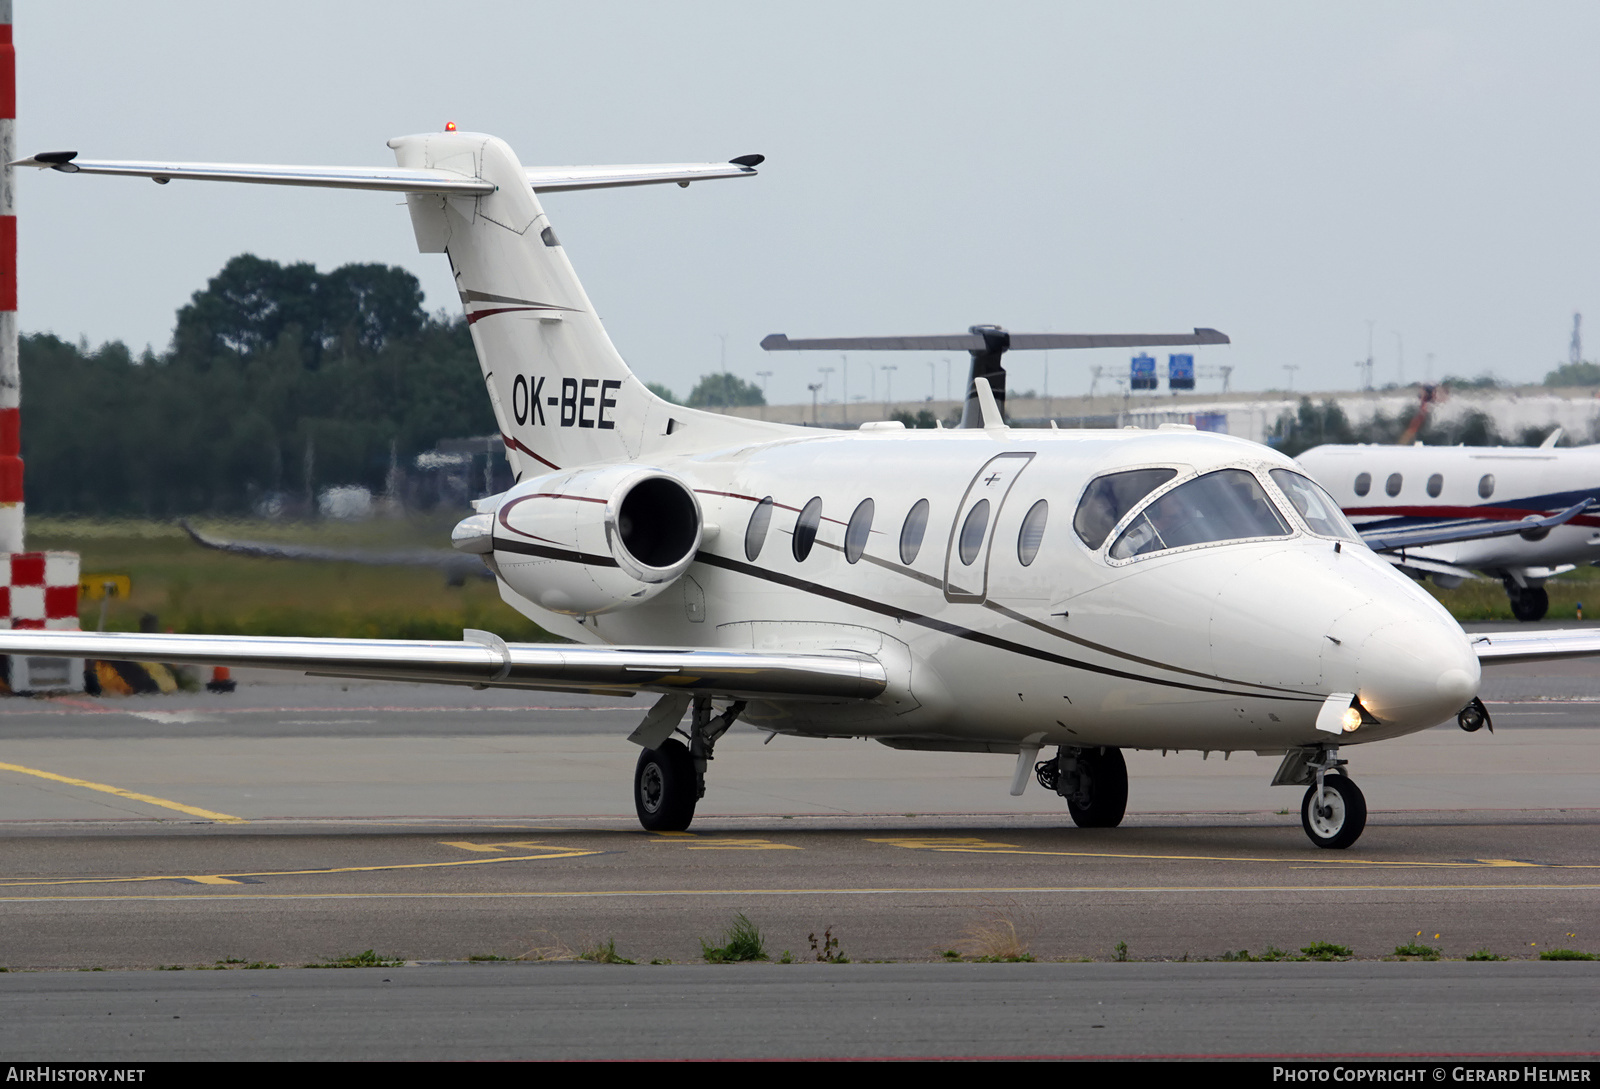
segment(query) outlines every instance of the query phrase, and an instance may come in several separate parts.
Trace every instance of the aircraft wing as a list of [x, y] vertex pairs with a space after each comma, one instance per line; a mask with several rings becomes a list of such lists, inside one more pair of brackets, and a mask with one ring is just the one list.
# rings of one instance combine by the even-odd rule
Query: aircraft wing
[[1521, 630], [1471, 634], [1472, 646], [1482, 665], [1513, 664], [1600, 655], [1600, 629], [1553, 629], [1549, 630]]
[[1562, 525], [1579, 515], [1590, 505], [1590, 499], [1586, 498], [1567, 509], [1546, 517], [1529, 516], [1515, 521], [1484, 519], [1393, 529], [1360, 530], [1364, 542], [1375, 551], [1393, 553], [1404, 549], [1505, 536]]
[[[164, 185], [173, 179], [217, 181], [413, 193], [486, 194], [496, 190], [492, 182], [442, 169], [410, 169], [395, 167], [346, 167], [158, 161], [120, 161], [79, 159], [74, 151], [42, 152], [9, 164], [74, 173], [146, 177]], [[693, 181], [752, 176], [764, 156], [747, 154], [725, 163], [708, 163], [530, 168], [525, 171], [530, 184], [538, 193], [674, 182], [685, 187]]]
[[640, 691], [753, 699], [871, 699], [886, 689], [887, 671], [877, 660], [867, 655], [843, 650], [806, 653], [557, 644], [509, 644], [490, 633], [468, 630], [462, 642], [78, 632], [53, 630], [0, 630], [0, 654], [284, 669], [319, 676], [630, 695]]
[[367, 565], [429, 567], [438, 569], [453, 581], [469, 577], [492, 578], [492, 574], [478, 555], [443, 549], [422, 549], [379, 551], [331, 548], [275, 542], [237, 541], [205, 535], [184, 519], [178, 522], [196, 544], [205, 548], [260, 558], [358, 563]]

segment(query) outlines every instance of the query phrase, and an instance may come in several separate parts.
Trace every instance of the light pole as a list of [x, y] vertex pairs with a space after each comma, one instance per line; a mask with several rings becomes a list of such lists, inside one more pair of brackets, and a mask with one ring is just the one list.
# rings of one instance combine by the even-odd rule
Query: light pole
[[842, 379], [843, 422], [848, 423], [849, 396], [848, 391], [848, 360], [847, 355], [841, 355]]
[[1292, 393], [1293, 391], [1294, 373], [1299, 369], [1299, 365], [1283, 365], [1283, 369], [1287, 371], [1289, 376], [1287, 392]]
[[772, 376], [773, 372], [769, 371], [756, 372], [758, 378], [762, 378], [762, 384], [763, 404], [761, 408], [761, 418], [765, 419], [768, 380]]
[[886, 417], [891, 410], [892, 400], [892, 373], [897, 369], [897, 365], [881, 365], [880, 369], [886, 373], [886, 388], [884, 406], [884, 410]]
[[930, 369], [930, 387], [929, 402], [936, 400], [936, 364], [933, 360], [926, 362]]
[[823, 398], [824, 402], [831, 400], [829, 392], [829, 377], [836, 368], [830, 367], [819, 367], [818, 370], [823, 376]]
[[823, 383], [812, 383], [807, 386], [808, 390], [812, 393], [813, 401], [813, 425], [818, 424], [818, 393], [823, 387]]
[[718, 334], [721, 343], [720, 354], [720, 366], [721, 384], [724, 414], [728, 411], [730, 404], [728, 374], [726, 364], [726, 334]]

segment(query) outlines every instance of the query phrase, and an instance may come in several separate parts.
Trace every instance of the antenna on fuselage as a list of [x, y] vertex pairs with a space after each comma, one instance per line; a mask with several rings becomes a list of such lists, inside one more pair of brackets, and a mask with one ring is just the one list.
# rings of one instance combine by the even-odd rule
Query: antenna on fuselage
[[1002, 358], [1007, 351], [1224, 344], [1232, 343], [1227, 336], [1214, 329], [1196, 327], [1192, 334], [1120, 334], [1012, 333], [997, 325], [973, 325], [966, 335], [821, 338], [792, 340], [785, 334], [770, 334], [760, 342], [765, 351], [831, 350], [836, 351], [968, 351], [972, 361], [960, 428], [981, 428], [985, 426], [974, 383], [979, 377], [988, 381], [997, 404], [1003, 412], [1007, 380]]

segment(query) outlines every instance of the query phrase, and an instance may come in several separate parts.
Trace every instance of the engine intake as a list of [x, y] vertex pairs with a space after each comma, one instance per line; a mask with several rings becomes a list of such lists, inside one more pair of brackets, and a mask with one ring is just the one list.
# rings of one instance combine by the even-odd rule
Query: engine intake
[[660, 470], [619, 466], [554, 474], [521, 483], [506, 494], [494, 515], [493, 552], [501, 577], [512, 590], [543, 609], [570, 615], [593, 615], [637, 605], [655, 596], [677, 579], [693, 560], [701, 542], [702, 515], [695, 493], [683, 480]]

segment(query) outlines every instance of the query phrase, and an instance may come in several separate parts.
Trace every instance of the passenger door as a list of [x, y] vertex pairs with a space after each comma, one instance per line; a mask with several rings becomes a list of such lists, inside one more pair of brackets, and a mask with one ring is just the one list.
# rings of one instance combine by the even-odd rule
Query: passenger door
[[986, 462], [968, 485], [956, 513], [948, 542], [944, 576], [945, 599], [951, 602], [980, 603], [986, 600], [990, 555], [995, 529], [1005, 502], [1018, 477], [1035, 456], [1033, 452], [1016, 451], [1000, 454]]

